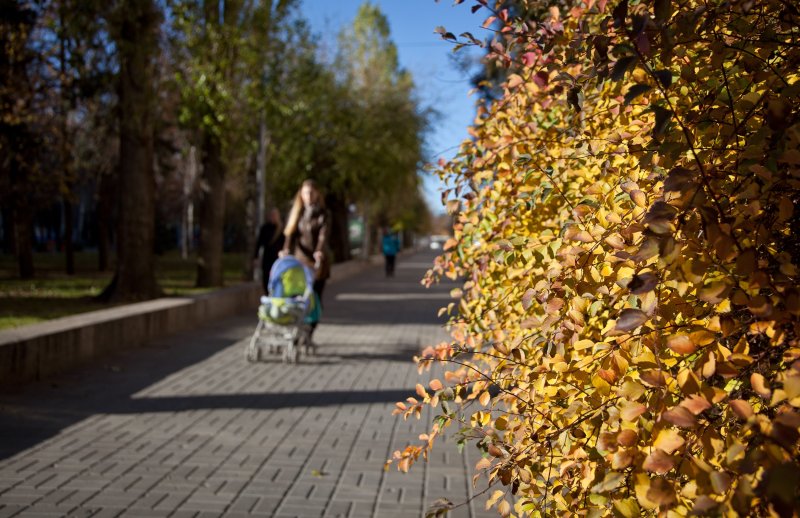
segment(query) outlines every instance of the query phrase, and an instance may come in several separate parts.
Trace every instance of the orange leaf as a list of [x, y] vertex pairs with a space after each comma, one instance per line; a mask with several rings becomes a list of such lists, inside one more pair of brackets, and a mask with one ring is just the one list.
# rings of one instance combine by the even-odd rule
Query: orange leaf
[[694, 428], [697, 424], [696, 418], [694, 416], [689, 410], [681, 406], [677, 406], [665, 412], [661, 415], [662, 419], [676, 426], [684, 428]]
[[503, 451], [499, 448], [493, 444], [489, 444], [487, 448], [488, 452], [488, 453], [494, 457], [501, 458], [505, 456]]
[[647, 498], [659, 506], [668, 506], [674, 503], [676, 499], [675, 490], [669, 481], [663, 478], [655, 478], [651, 480], [650, 486], [646, 494]]
[[677, 354], [686, 355], [694, 353], [697, 348], [688, 335], [684, 334], [671, 335], [667, 340], [667, 347]]
[[752, 408], [748, 402], [740, 399], [735, 399], [728, 402], [729, 405], [735, 414], [740, 418], [744, 420], [748, 419], [754, 415]]
[[661, 370], [655, 369], [640, 372], [640, 379], [646, 384], [652, 387], [661, 387], [666, 385], [666, 380], [664, 374]]
[[662, 450], [656, 448], [645, 460], [642, 466], [644, 470], [663, 475], [671, 470], [675, 466], [675, 462], [673, 458]]
[[618, 434], [617, 439], [618, 444], [625, 447], [630, 447], [636, 444], [638, 440], [638, 435], [634, 430], [628, 429], [624, 429]]
[[620, 413], [620, 417], [625, 421], [631, 422], [637, 419], [640, 415], [644, 413], [647, 409], [644, 405], [639, 403], [628, 401], [623, 401], [621, 404]]
[[680, 404], [680, 406], [685, 408], [693, 414], [697, 415], [708, 409], [713, 405], [703, 397], [699, 395], [692, 395], [684, 399]]
[[481, 471], [479, 470], [487, 469], [491, 466], [492, 462], [492, 459], [488, 457], [484, 457], [486, 458], [482, 458], [477, 462], [475, 467], [476, 471]]
[[431, 390], [436, 391], [440, 390], [444, 387], [443, 386], [440, 380], [436, 379], [432, 379], [429, 384]]

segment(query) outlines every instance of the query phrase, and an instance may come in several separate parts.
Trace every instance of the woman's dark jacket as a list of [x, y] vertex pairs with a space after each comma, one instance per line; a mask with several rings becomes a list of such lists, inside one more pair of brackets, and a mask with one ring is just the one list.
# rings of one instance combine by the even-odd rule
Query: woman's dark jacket
[[298, 222], [296, 231], [292, 235], [287, 237], [287, 241], [285, 245], [284, 250], [300, 259], [310, 266], [315, 268], [314, 252], [318, 251], [322, 252], [324, 258], [317, 271], [316, 276], [317, 281], [327, 279], [330, 275], [330, 256], [329, 245], [331, 216], [327, 210], [316, 206], [304, 208], [303, 213]]

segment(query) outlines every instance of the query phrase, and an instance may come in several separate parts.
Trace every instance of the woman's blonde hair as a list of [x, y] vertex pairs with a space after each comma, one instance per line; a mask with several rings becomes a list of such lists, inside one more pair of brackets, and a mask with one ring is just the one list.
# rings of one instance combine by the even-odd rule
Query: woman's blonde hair
[[301, 193], [303, 187], [308, 186], [312, 188], [316, 193], [317, 203], [320, 208], [324, 208], [324, 202], [318, 185], [313, 179], [306, 179], [301, 185], [294, 198], [293, 203], [288, 216], [286, 225], [284, 229], [284, 235], [288, 237], [292, 236], [296, 231], [299, 220], [303, 212], [303, 203]]

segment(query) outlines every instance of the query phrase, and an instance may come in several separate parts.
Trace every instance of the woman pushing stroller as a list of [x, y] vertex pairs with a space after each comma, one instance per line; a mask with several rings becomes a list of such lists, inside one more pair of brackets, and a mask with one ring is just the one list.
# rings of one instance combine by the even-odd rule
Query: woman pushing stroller
[[[285, 241], [279, 256], [293, 255], [315, 271], [313, 290], [322, 304], [322, 296], [326, 282], [330, 275], [330, 256], [329, 245], [331, 217], [324, 204], [324, 199], [315, 180], [307, 179], [302, 184], [294, 199], [284, 231]], [[312, 333], [316, 326], [316, 321], [312, 326]]]
[[321, 315], [321, 298], [325, 283], [330, 273], [330, 255], [327, 249], [330, 217], [325, 209], [319, 190], [313, 180], [305, 180], [295, 198], [284, 233], [285, 241], [278, 260], [272, 266], [266, 286], [267, 296], [262, 297], [258, 312], [259, 322], [246, 350], [247, 361], [258, 361], [265, 349], [271, 353], [278, 351], [282, 353], [284, 362], [297, 363], [301, 347], [305, 347], [307, 354], [316, 349], [312, 336]]

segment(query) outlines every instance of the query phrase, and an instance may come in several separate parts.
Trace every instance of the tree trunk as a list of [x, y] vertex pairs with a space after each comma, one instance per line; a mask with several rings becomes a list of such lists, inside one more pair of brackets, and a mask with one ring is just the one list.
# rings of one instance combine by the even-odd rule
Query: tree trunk
[[246, 225], [247, 231], [246, 246], [247, 252], [244, 259], [244, 276], [245, 280], [251, 279], [256, 280], [260, 272], [260, 268], [255, 268], [252, 260], [251, 253], [255, 249], [257, 237], [260, 227], [265, 222], [266, 206], [266, 173], [267, 151], [269, 140], [265, 118], [262, 113], [259, 125], [258, 146], [255, 158], [255, 167], [254, 171], [248, 168], [249, 181], [248, 186], [255, 185], [255, 189], [248, 188], [247, 197]]
[[362, 210], [363, 218], [363, 235], [361, 255], [363, 260], [369, 259], [371, 253], [372, 241], [372, 223], [370, 219], [369, 212], [370, 207], [368, 202], [364, 202], [363, 212]]
[[220, 140], [213, 135], [207, 134], [204, 138], [202, 154], [203, 165], [199, 209], [200, 241], [198, 250], [197, 287], [203, 287], [222, 286], [223, 282], [222, 262], [224, 227], [225, 193], [224, 188], [224, 166], [222, 160], [222, 152]]
[[20, 279], [29, 279], [34, 277], [33, 248], [33, 227], [32, 223], [33, 217], [32, 211], [30, 207], [27, 203], [22, 203], [15, 206], [14, 221], [14, 234]]
[[256, 202], [256, 230], [264, 223], [265, 211], [265, 198], [266, 184], [265, 180], [268, 139], [266, 123], [262, 114], [259, 126], [259, 131], [258, 148], [256, 158], [256, 169], [255, 174], [256, 192], [255, 196]]
[[153, 117], [154, 87], [154, 57], [157, 47], [158, 9], [152, 0], [126, 0], [121, 6], [118, 41], [120, 68], [119, 105], [120, 153], [119, 176], [119, 229], [117, 239], [118, 249], [115, 277], [100, 297], [106, 300], [124, 301], [149, 299], [160, 295], [161, 291], [156, 281], [154, 249], [155, 229], [155, 193]]
[[193, 193], [198, 170], [196, 147], [190, 146], [189, 153], [186, 165], [187, 169], [184, 175], [183, 196], [182, 223], [181, 256], [184, 259], [188, 259], [189, 255], [193, 249], [194, 231], [194, 216]]
[[64, 220], [64, 232], [63, 239], [65, 258], [65, 269], [67, 275], [75, 275], [74, 261], [73, 228], [73, 209], [71, 201], [73, 183], [70, 152], [70, 139], [68, 123], [69, 110], [73, 107], [74, 102], [72, 95], [67, 86], [67, 66], [66, 33], [64, 17], [64, 7], [63, 2], [59, 9], [59, 48], [61, 109], [60, 131], [60, 153], [62, 172], [62, 179]]
[[98, 258], [98, 271], [103, 272], [107, 271], [109, 267], [109, 253], [111, 233], [113, 213], [112, 207], [114, 192], [110, 175], [106, 174], [100, 175], [97, 197], [97, 205], [96, 209]]
[[350, 259], [350, 250], [348, 212], [348, 208], [346, 202], [337, 196], [329, 195], [326, 198], [326, 204], [331, 214], [331, 241], [330, 245], [336, 262], [342, 262]]
[[69, 199], [71, 193], [64, 196], [63, 204], [64, 212], [64, 235], [63, 239], [65, 256], [65, 269], [67, 275], [75, 275], [73, 229], [74, 223], [73, 206]]
[[108, 270], [109, 233], [109, 226], [107, 220], [99, 213], [101, 212], [98, 207], [98, 219], [97, 223], [98, 241], [97, 245], [98, 247], [98, 271], [103, 272]]
[[3, 233], [4, 238], [3, 247], [3, 253], [14, 255], [16, 255], [15, 231], [13, 214], [13, 210], [9, 206], [5, 206], [0, 209], [2, 211]]

